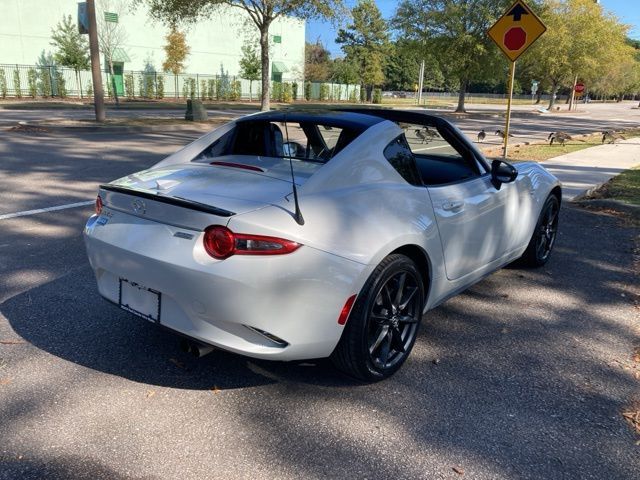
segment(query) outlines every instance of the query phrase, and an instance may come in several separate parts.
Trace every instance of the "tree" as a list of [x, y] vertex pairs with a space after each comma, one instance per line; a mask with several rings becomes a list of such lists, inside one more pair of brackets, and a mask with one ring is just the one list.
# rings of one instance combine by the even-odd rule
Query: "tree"
[[52, 31], [52, 40], [50, 44], [58, 49], [54, 54], [55, 59], [60, 65], [71, 68], [75, 71], [80, 97], [82, 98], [83, 92], [80, 74], [80, 70], [88, 70], [90, 65], [89, 52], [89, 47], [87, 39], [79, 33], [77, 26], [73, 23], [71, 15], [63, 16], [63, 18]]
[[512, 3], [511, 0], [402, 0], [391, 23], [401, 38], [414, 41], [423, 54], [434, 53], [438, 61], [439, 67], [450, 83], [457, 83], [459, 92], [457, 112], [465, 112], [465, 94], [470, 80], [479, 80], [494, 75], [496, 71], [501, 71], [505, 61], [500, 58], [497, 47], [492, 44], [486, 33], [488, 29], [508, 5]]
[[613, 91], [617, 93], [622, 92], [614, 84], [619, 86], [625, 76], [620, 67], [630, 59], [631, 48], [626, 41], [627, 27], [622, 24], [613, 16], [604, 12], [601, 6], [590, 0], [546, 0], [540, 15], [547, 27], [547, 31], [522, 57], [521, 65], [541, 79], [550, 90], [551, 98], [549, 104], [550, 109], [554, 107], [556, 94], [564, 86], [572, 91], [578, 79], [592, 85], [600, 85], [601, 93]]
[[[113, 59], [117, 49], [122, 49], [123, 46], [127, 39], [127, 35], [119, 21], [124, 9], [122, 1], [118, 0], [99, 0], [96, 14], [97, 18], [98, 32], [98, 37], [100, 49], [103, 54], [108, 66], [112, 84], [111, 86], [116, 103], [119, 107], [119, 99], [117, 91], [114, 73]], [[117, 17], [115, 22], [107, 18], [105, 12], [114, 13]]]
[[371, 94], [374, 86], [380, 86], [384, 81], [384, 74], [383, 69], [384, 57], [389, 51], [389, 35], [387, 25], [374, 1], [370, 0], [360, 0], [352, 10], [353, 23], [349, 24], [346, 29], [340, 29], [335, 43], [342, 44], [342, 49], [348, 59], [358, 65], [361, 84], [367, 91], [367, 101], [371, 101]]
[[249, 41], [245, 41], [245, 43], [242, 47], [242, 57], [240, 60], [240, 77], [250, 81], [250, 87], [249, 91], [250, 95], [250, 101], [252, 101], [252, 82], [260, 79], [261, 73], [261, 61], [256, 48], [255, 44]]
[[177, 29], [175, 25], [171, 27], [169, 32], [165, 38], [166, 42], [163, 48], [165, 52], [165, 59], [162, 65], [163, 71], [172, 73], [174, 76], [175, 88], [175, 92], [178, 92], [178, 75], [184, 71], [186, 59], [190, 53], [190, 48], [186, 42], [186, 35]]
[[308, 81], [317, 82], [326, 82], [330, 77], [332, 72], [331, 67], [330, 53], [322, 44], [319, 40], [315, 43], [305, 42], [305, 76]]
[[261, 73], [262, 80], [261, 103], [261, 110], [269, 110], [270, 104], [270, 72], [269, 29], [274, 20], [281, 16], [293, 16], [305, 19], [314, 18], [337, 18], [342, 10], [342, 0], [197, 0], [134, 0], [138, 3], [145, 3], [149, 6], [150, 12], [153, 17], [170, 25], [175, 25], [179, 23], [193, 23], [199, 19], [209, 17], [222, 5], [226, 5], [240, 9], [246, 13], [250, 21], [258, 30], [260, 34]]

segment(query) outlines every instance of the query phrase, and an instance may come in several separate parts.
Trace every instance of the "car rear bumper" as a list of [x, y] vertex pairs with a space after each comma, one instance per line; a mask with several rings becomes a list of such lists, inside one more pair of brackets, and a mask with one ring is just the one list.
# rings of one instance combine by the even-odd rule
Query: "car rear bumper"
[[[96, 278], [100, 294], [115, 304], [120, 304], [121, 278], [160, 293], [160, 324], [195, 339], [230, 351], [257, 358], [280, 360], [293, 360], [325, 357], [331, 355], [344, 329], [336, 322], [347, 298], [359, 291], [368, 274], [367, 266], [305, 246], [290, 254], [278, 256], [234, 256], [222, 261], [209, 257], [202, 246], [202, 232], [190, 231], [194, 236], [191, 240], [174, 234], [186, 230], [118, 212], [108, 212], [110, 216], [106, 224], [100, 224], [96, 215], [89, 219], [84, 234], [88, 256]], [[273, 336], [287, 343], [274, 341]]]

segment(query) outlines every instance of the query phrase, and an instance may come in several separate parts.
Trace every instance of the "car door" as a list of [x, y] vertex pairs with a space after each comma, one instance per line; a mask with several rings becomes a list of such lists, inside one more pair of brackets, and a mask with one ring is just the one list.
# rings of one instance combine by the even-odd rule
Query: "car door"
[[504, 256], [509, 247], [503, 235], [507, 212], [505, 208], [506, 189], [500, 191], [492, 184], [489, 169], [485, 162], [466, 146], [458, 130], [441, 127], [409, 126], [406, 130], [408, 140], [422, 178], [431, 199], [441, 240], [448, 280], [457, 280]]

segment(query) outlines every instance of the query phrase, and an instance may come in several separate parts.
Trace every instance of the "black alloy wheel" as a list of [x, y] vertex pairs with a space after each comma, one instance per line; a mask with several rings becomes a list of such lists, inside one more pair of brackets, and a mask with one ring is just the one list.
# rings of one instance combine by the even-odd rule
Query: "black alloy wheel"
[[550, 195], [546, 200], [542, 209], [530, 242], [521, 259], [522, 263], [526, 266], [534, 267], [538, 267], [546, 264], [550, 256], [555, 243], [558, 231], [560, 205], [558, 198], [554, 195]]
[[335, 365], [347, 374], [366, 381], [377, 381], [388, 377], [397, 371], [407, 358], [416, 339], [425, 301], [425, 288], [420, 274], [415, 263], [405, 255], [393, 254], [385, 258], [372, 273], [358, 296], [339, 343], [331, 357]]

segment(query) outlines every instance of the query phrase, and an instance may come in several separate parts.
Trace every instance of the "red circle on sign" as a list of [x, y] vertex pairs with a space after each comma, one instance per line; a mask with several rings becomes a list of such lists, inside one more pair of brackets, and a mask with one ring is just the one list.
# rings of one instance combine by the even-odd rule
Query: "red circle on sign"
[[585, 87], [583, 83], [577, 83], [575, 87], [575, 91], [578, 93], [580, 93], [584, 91], [585, 89]]
[[512, 27], [505, 33], [504, 38], [504, 44], [506, 48], [512, 51], [516, 51], [521, 49], [526, 43], [526, 34], [525, 30], [520, 27]]

